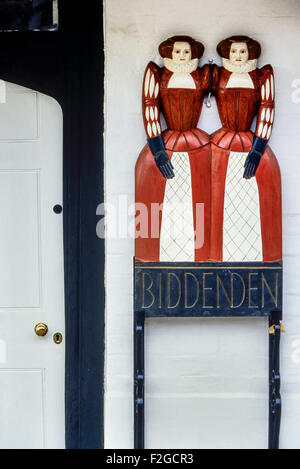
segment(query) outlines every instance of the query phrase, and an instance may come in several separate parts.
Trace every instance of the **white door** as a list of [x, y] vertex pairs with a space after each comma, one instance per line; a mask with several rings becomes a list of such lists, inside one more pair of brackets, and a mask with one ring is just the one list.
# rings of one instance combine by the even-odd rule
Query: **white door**
[[[62, 205], [62, 117], [61, 108], [55, 100], [43, 94], [9, 83], [0, 82], [0, 448], [64, 448], [64, 300], [63, 243], [63, 222], [62, 213], [58, 214], [52, 210], [55, 205]], [[34, 330], [36, 324], [42, 322], [48, 326], [48, 333], [43, 337], [37, 335]], [[53, 339], [54, 333], [62, 333], [63, 340], [61, 344], [56, 344]]]

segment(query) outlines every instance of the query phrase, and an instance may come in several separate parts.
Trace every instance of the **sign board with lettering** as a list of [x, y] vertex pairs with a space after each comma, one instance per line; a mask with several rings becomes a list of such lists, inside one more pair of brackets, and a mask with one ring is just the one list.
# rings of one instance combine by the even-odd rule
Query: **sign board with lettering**
[[139, 263], [135, 262], [135, 312], [144, 312], [145, 317], [201, 317], [252, 316], [268, 316], [275, 311], [282, 311], [282, 262], [270, 263], [162, 263]]

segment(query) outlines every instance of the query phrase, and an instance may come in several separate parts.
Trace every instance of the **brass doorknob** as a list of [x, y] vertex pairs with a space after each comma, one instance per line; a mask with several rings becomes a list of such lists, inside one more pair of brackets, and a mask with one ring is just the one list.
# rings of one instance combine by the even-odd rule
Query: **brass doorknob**
[[42, 337], [46, 335], [48, 331], [48, 326], [44, 323], [38, 323], [37, 325], [36, 323], [35, 329], [34, 327], [35, 332], [38, 336]]

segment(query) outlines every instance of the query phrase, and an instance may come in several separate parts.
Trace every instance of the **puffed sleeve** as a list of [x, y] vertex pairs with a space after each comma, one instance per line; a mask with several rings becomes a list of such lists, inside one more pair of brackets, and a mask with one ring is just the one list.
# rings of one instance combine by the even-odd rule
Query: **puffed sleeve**
[[147, 66], [145, 71], [143, 83], [142, 96], [142, 105], [144, 126], [146, 132], [147, 138], [155, 137], [161, 135], [160, 112], [159, 105], [160, 83], [160, 67], [155, 64], [154, 62], [150, 62]]
[[255, 134], [258, 137], [264, 139], [268, 141], [270, 137], [272, 130], [274, 119], [274, 101], [275, 95], [274, 76], [273, 69], [271, 65], [267, 65], [259, 70], [260, 94], [260, 103]]

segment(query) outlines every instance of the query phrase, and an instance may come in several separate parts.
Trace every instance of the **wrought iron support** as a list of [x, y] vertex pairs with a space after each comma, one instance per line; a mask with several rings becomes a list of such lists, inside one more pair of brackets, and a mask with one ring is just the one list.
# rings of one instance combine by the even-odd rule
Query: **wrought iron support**
[[281, 313], [277, 312], [273, 312], [270, 316], [269, 321], [269, 449], [279, 449], [279, 439], [281, 416], [281, 406], [280, 383], [280, 337], [282, 330], [282, 326], [280, 322], [281, 318]]
[[145, 317], [143, 312], [135, 312], [134, 317], [134, 449], [144, 449], [144, 379], [145, 375], [144, 358], [144, 329]]

